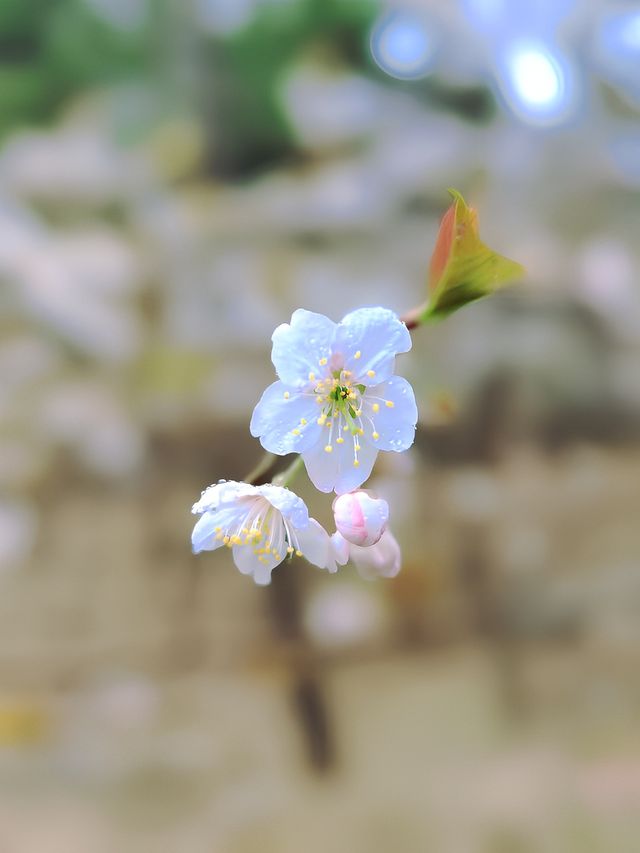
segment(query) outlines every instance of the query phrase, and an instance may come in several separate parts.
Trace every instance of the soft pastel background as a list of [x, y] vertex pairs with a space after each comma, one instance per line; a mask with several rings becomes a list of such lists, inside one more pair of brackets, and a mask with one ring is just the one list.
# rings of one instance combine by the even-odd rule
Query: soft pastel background
[[[2, 0], [0, 14], [0, 843], [3, 853], [415, 853], [633, 853], [640, 845], [640, 286], [640, 12], [637, 4], [584, 0], [425, 0], [400, 6], [345, 0]], [[397, 580], [367, 584], [349, 566], [335, 577], [298, 562], [280, 568], [267, 592], [236, 572], [227, 553], [191, 557], [189, 508], [203, 487], [221, 477], [241, 477], [260, 457], [247, 429], [251, 408], [271, 377], [269, 334], [300, 305], [338, 318], [357, 305], [381, 303], [401, 312], [423, 300], [427, 265], [450, 184], [478, 208], [484, 241], [529, 268], [523, 285], [414, 334], [414, 350], [400, 362], [420, 398], [421, 421], [414, 449], [380, 459], [372, 484], [389, 500], [406, 561]], [[299, 480], [314, 514], [329, 523], [329, 502]]]

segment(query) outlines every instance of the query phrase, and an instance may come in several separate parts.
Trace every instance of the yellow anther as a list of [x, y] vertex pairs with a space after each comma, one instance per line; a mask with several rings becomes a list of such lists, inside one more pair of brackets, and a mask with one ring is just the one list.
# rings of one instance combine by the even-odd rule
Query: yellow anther
[[362, 415], [362, 410], [361, 408], [357, 410], [356, 411], [356, 416], [359, 417]]
[[394, 402], [390, 400], [385, 401], [386, 408], [393, 408], [394, 406]]
[[242, 543], [241, 537], [237, 535], [233, 535], [231, 538], [231, 543], [237, 545], [243, 544]]
[[331, 453], [332, 451], [332, 445], [326, 445], [324, 449], [326, 451], [324, 452]]
[[292, 546], [288, 546], [287, 549], [287, 553], [290, 554], [294, 553], [294, 549]]
[[290, 393], [289, 391], [285, 391], [283, 395], [284, 399], [289, 399], [290, 397]]
[[323, 426], [326, 420], [326, 416], [322, 415], [317, 419], [317, 424]]
[[300, 423], [302, 426], [307, 425], [307, 420], [305, 418], [301, 418]]
[[266, 564], [267, 562], [266, 558], [263, 556], [259, 556], [258, 559], [261, 563]]
[[355, 467], [359, 467], [360, 463], [361, 462], [357, 459], [354, 459], [353, 466]]
[[311, 371], [308, 375], [308, 377], [310, 381], [314, 381], [315, 379], [315, 374], [312, 372]]
[[358, 428], [357, 430], [357, 434], [362, 436], [363, 434], [364, 436], [364, 429], [362, 428]]
[[336, 438], [336, 443], [340, 444], [344, 443], [344, 439], [342, 436], [338, 436], [340, 437]]
[[242, 528], [242, 532], [244, 535], [248, 535], [249, 533], [249, 529], [245, 527]]
[[347, 431], [349, 428], [348, 424], [346, 422], [342, 427], [343, 431]]
[[356, 442], [354, 445], [354, 449], [355, 451], [359, 451], [361, 448], [360, 444]]
[[303, 555], [301, 550], [296, 550], [295, 554], [299, 557], [302, 557]]
[[297, 436], [300, 435], [300, 429], [296, 428], [295, 428], [291, 431], [292, 433], [292, 434]]
[[379, 438], [380, 437], [378, 432], [376, 431], [375, 430], [372, 434], [372, 438], [375, 440], [378, 440]]
[[373, 411], [377, 413], [379, 411], [380, 407], [378, 403], [374, 403], [372, 407]]
[[231, 538], [227, 535], [226, 534], [223, 538], [223, 542], [226, 546], [229, 543], [230, 539]]
[[325, 366], [327, 363], [328, 359], [325, 357], [324, 357], [319, 360], [319, 365], [321, 366]]
[[222, 532], [218, 532], [215, 538], [218, 541], [223, 539], [223, 535]]
[[326, 427], [331, 427], [332, 424], [332, 420], [330, 419], [326, 421]]
[[218, 533], [223, 529], [219, 526], [217, 526], [214, 528], [214, 532]]
[[345, 377], [348, 377], [352, 375], [352, 372], [349, 370], [344, 369], [342, 372]]
[[354, 358], [357, 359], [359, 359], [361, 356], [361, 351], [359, 350], [354, 354]]
[[367, 372], [367, 376], [371, 378], [373, 378], [375, 375], [375, 371], [373, 370], [368, 370]]
[[277, 549], [272, 549], [271, 553], [275, 556], [278, 554]]

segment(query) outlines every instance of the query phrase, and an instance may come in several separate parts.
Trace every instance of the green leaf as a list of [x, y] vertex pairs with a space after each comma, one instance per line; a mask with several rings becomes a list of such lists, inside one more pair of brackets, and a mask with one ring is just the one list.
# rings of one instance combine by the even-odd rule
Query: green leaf
[[420, 322], [428, 322], [441, 319], [465, 305], [489, 295], [521, 278], [526, 272], [521, 265], [495, 252], [480, 241], [476, 211], [467, 205], [462, 195], [456, 189], [448, 189], [454, 200], [443, 217], [429, 268], [429, 299], [420, 317]]

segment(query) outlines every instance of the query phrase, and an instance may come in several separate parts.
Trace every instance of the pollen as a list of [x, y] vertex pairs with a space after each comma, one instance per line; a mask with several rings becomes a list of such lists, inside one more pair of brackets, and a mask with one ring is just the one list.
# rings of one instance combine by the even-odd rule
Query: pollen
[[285, 391], [283, 395], [284, 399], [289, 399], [290, 397], [290, 393], [289, 391]]
[[344, 443], [344, 439], [342, 436], [338, 436], [340, 437], [336, 438], [336, 442], [337, 444], [341, 444]]
[[287, 552], [288, 554], [292, 554], [294, 553], [294, 549], [292, 546], [288, 546], [287, 548]]
[[368, 370], [367, 372], [367, 376], [371, 378], [373, 378], [375, 375], [375, 371], [373, 370]]
[[380, 407], [378, 403], [374, 403], [372, 407], [373, 411], [373, 412], [377, 413], [379, 411]]
[[317, 420], [317, 424], [323, 426], [326, 421], [326, 417], [325, 415], [321, 415]]
[[378, 432], [376, 431], [375, 430], [372, 434], [372, 438], [375, 440], [378, 440], [379, 438], [380, 437]]
[[357, 359], [359, 359], [361, 356], [361, 351], [359, 350], [354, 354], [354, 358]]
[[354, 459], [353, 466], [355, 467], [359, 467], [360, 463], [361, 462], [357, 459]]
[[297, 436], [300, 435], [300, 430], [299, 428], [295, 428], [291, 430], [292, 434]]
[[355, 451], [359, 451], [361, 449], [361, 445], [360, 444], [356, 442], [354, 445], [354, 449]]
[[327, 363], [328, 359], [325, 357], [324, 357], [319, 360], [319, 365], [321, 366], [325, 366]]
[[364, 435], [364, 429], [362, 428], [358, 428], [357, 430], [357, 434], [361, 436]]
[[332, 445], [329, 444], [324, 447], [325, 452], [330, 453], [332, 452]]
[[385, 403], [386, 407], [389, 408], [393, 408], [394, 406], [394, 402], [390, 400], [387, 400]]
[[228, 546], [230, 539], [231, 538], [227, 535], [226, 534], [223, 538], [223, 543]]
[[299, 557], [302, 557], [303, 555], [301, 550], [296, 550], [295, 554]]
[[307, 420], [305, 418], [301, 418], [300, 423], [303, 426], [307, 425]]

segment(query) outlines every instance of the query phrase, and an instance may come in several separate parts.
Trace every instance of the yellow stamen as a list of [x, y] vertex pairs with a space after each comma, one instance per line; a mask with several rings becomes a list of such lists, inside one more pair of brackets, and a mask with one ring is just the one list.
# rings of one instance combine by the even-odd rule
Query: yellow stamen
[[359, 451], [361, 448], [360, 444], [359, 443], [355, 443], [354, 445], [354, 449], [355, 451]]
[[297, 436], [300, 435], [300, 429], [296, 428], [295, 428], [291, 431], [292, 433], [292, 434]]
[[326, 420], [326, 416], [325, 415], [321, 415], [317, 420], [317, 424], [323, 426]]
[[372, 437], [374, 440], [378, 440], [379, 438], [379, 434], [376, 430], [372, 433]]
[[324, 452], [331, 453], [332, 451], [332, 446], [330, 445], [326, 445], [324, 449], [326, 451]]
[[378, 403], [374, 403], [372, 407], [372, 408], [374, 412], [378, 412], [380, 408], [380, 407]]
[[312, 372], [311, 371], [308, 375], [308, 377], [310, 381], [314, 381], [315, 379], [315, 374]]
[[300, 423], [303, 426], [307, 424], [307, 420], [305, 418], [301, 418]]
[[302, 557], [303, 555], [301, 550], [296, 550], [295, 554], [297, 555], [295, 556]]
[[361, 351], [359, 350], [355, 353], [354, 357], [355, 359], [359, 359], [361, 356]]
[[294, 549], [292, 546], [288, 546], [287, 549], [287, 553], [290, 554], [294, 553]]
[[362, 436], [363, 434], [364, 436], [364, 429], [362, 428], [358, 428], [357, 430], [357, 434]]
[[324, 357], [319, 360], [319, 364], [320, 366], [324, 366], [326, 365], [328, 360], [326, 359], [328, 358]]
[[375, 375], [375, 371], [373, 370], [368, 370], [367, 372], [367, 376], [371, 378], [373, 378]]
[[354, 459], [353, 466], [355, 467], [359, 467], [360, 463], [361, 462], [357, 459]]
[[393, 408], [394, 406], [394, 402], [390, 400], [387, 400], [385, 403], [386, 407], [389, 408]]
[[290, 393], [289, 391], [285, 391], [283, 395], [285, 400], [290, 398]]
[[336, 443], [340, 444], [344, 443], [344, 439], [342, 436], [338, 436], [340, 437], [336, 438]]

